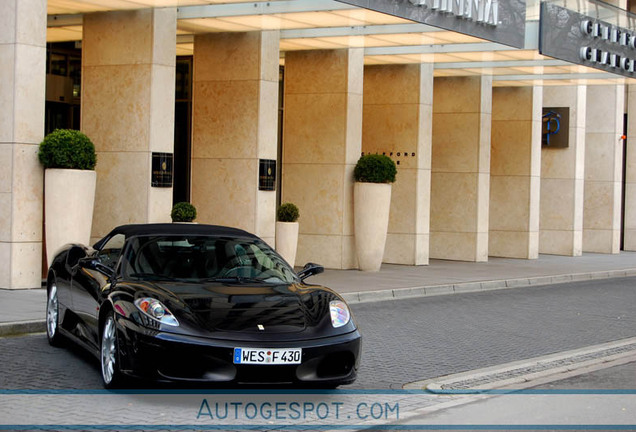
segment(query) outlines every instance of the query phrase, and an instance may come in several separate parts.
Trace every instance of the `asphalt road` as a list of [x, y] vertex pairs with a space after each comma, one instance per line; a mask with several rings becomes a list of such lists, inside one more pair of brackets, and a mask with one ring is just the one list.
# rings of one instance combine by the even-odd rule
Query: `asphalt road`
[[[384, 389], [401, 387], [405, 383], [563, 351], [636, 336], [636, 278], [618, 279], [498, 291], [354, 305], [353, 309], [363, 335], [363, 359], [358, 381], [348, 388]], [[0, 339], [0, 389], [100, 389], [101, 385], [98, 364], [93, 357], [76, 347], [54, 348], [49, 346], [43, 334]], [[572, 389], [588, 388], [636, 389], [636, 376], [633, 372], [634, 363], [550, 384], [545, 388]], [[482, 407], [471, 404], [439, 413], [442, 423], [447, 418], [453, 421], [470, 418], [469, 414], [486, 423], [493, 422], [487, 412], [501, 412], [516, 420], [512, 414], [516, 408], [527, 414], [527, 405], [510, 405], [504, 398], [495, 398]], [[35, 416], [54, 412], [57, 417], [72, 418], [89, 413], [99, 417], [99, 411], [70, 405], [64, 399], [54, 398], [50, 404], [29, 414], [23, 405], [14, 406], [6, 401], [0, 407], [4, 412]], [[127, 421], [138, 425], [138, 410], [131, 407], [102, 421], [119, 423]], [[605, 412], [609, 422], [617, 418], [613, 413], [617, 406], [610, 404]], [[591, 411], [580, 410], [587, 405], [575, 403], [570, 407], [585, 415]], [[599, 412], [597, 405], [605, 400], [594, 401], [594, 413]], [[156, 410], [158, 406], [153, 405], [140, 411]], [[82, 403], [94, 407], [88, 399]]]
[[[373, 303], [355, 304], [353, 310], [364, 339], [362, 365], [357, 382], [349, 388], [383, 389], [400, 388], [405, 383], [465, 371], [636, 336], [636, 277], [548, 286]], [[93, 389], [101, 386], [97, 361], [79, 348], [67, 347], [62, 349], [50, 347], [42, 334], [0, 339], [0, 389]]]
[[356, 386], [364, 388], [399, 388], [405, 383], [481, 368], [627, 338], [636, 336], [636, 277], [538, 287], [424, 298], [390, 302], [359, 304], [353, 307], [364, 339], [363, 363]]
[[[358, 380], [350, 388], [382, 389], [399, 388], [405, 383], [465, 371], [636, 336], [636, 277], [526, 288], [353, 305], [353, 310], [363, 336], [363, 358]], [[101, 389], [97, 360], [77, 347], [55, 348], [49, 346], [43, 333], [36, 335], [0, 339], [0, 389]]]

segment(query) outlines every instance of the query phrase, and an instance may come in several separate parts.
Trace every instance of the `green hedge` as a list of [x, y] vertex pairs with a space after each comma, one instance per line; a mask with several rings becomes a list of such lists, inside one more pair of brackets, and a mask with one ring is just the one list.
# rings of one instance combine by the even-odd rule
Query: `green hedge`
[[395, 181], [397, 170], [395, 162], [390, 158], [388, 156], [375, 154], [362, 155], [356, 165], [354, 171], [354, 178], [356, 182], [377, 183], [391, 183]]
[[284, 222], [296, 222], [299, 217], [299, 210], [297, 206], [292, 203], [284, 203], [278, 208], [277, 213], [277, 221]]
[[179, 202], [174, 205], [171, 212], [171, 217], [173, 222], [191, 222], [196, 219], [197, 213], [196, 208], [191, 204], [187, 202]]
[[95, 170], [96, 158], [95, 147], [89, 138], [80, 131], [67, 129], [57, 129], [46, 136], [39, 146], [38, 158], [45, 168], [63, 168], [68, 169], [91, 170]]

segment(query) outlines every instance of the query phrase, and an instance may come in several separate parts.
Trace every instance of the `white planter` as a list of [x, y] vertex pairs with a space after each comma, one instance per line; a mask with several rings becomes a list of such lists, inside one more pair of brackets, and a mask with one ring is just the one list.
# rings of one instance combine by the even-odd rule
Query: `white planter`
[[388, 228], [391, 194], [391, 184], [385, 183], [363, 183], [355, 182], [354, 187], [354, 229], [356, 250], [358, 259], [359, 269], [365, 271], [379, 271], [382, 263]]
[[68, 243], [79, 243], [89, 245], [92, 225], [96, 183], [96, 172], [92, 170], [52, 169], [45, 169], [45, 224], [47, 261], [49, 266], [58, 249]]
[[295, 261], [297, 249], [299, 228], [299, 222], [282, 222], [276, 221], [276, 229], [275, 240], [276, 250], [291, 266], [295, 266]]

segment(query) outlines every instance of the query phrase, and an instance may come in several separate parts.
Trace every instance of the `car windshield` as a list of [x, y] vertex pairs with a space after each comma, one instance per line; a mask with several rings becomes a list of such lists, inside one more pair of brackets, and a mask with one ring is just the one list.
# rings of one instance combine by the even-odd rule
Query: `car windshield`
[[122, 271], [125, 278], [144, 280], [168, 280], [192, 282], [201, 282], [205, 281], [235, 283], [263, 282], [268, 283], [292, 283], [298, 280], [290, 266], [264, 242], [258, 239], [230, 238], [194, 235], [180, 236], [168, 235], [170, 236], [143, 236], [131, 238], [124, 257]]

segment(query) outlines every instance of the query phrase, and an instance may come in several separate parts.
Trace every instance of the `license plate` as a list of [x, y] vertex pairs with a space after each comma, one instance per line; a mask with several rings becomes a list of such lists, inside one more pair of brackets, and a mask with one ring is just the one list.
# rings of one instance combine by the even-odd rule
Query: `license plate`
[[294, 364], [301, 364], [302, 348], [296, 348], [274, 349], [252, 348], [234, 348], [234, 364], [248, 364], [271, 365]]

